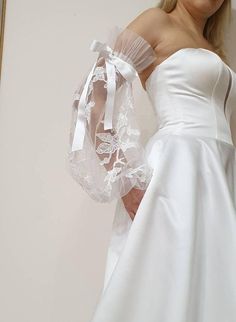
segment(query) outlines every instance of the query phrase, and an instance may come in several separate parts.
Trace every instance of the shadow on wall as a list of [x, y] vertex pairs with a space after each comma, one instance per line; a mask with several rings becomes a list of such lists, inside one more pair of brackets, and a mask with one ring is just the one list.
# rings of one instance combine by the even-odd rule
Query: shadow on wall
[[230, 28], [229, 33], [224, 36], [226, 36], [225, 40], [226, 52], [228, 53], [229, 59], [229, 63], [231, 68], [236, 72], [236, 46], [234, 34], [236, 33], [236, 10], [234, 9], [232, 9], [232, 20]]

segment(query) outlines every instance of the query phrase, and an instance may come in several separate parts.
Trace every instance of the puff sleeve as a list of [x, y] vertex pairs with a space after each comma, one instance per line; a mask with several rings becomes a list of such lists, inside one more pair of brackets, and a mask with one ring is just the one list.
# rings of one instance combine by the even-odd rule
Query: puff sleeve
[[69, 172], [75, 180], [89, 195], [93, 199], [99, 202], [109, 202], [116, 198], [120, 198], [125, 195], [134, 187], [142, 190], [146, 189], [152, 176], [153, 171], [148, 165], [145, 159], [144, 148], [140, 141], [140, 131], [135, 112], [135, 107], [132, 87], [132, 83], [138, 74], [154, 62], [156, 58], [155, 51], [145, 39], [130, 29], [116, 26], [111, 29], [106, 42], [101, 42], [97, 40], [93, 40], [90, 47], [91, 50], [98, 53], [98, 57], [90, 70], [74, 93], [72, 107], [72, 113], [69, 138], [68, 163]]

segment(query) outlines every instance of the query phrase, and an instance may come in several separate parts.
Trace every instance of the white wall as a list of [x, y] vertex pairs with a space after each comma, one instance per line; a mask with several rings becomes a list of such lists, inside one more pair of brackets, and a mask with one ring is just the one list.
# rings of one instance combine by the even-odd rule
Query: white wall
[[124, 25], [139, 12], [153, 3], [136, 0], [130, 3], [113, 1], [43, 0], [39, 1], [25, 0], [8, 0], [6, 19], [4, 57], [0, 100], [0, 179], [0, 322], [88, 322], [102, 287], [106, 253], [114, 211], [115, 204], [100, 204], [93, 202], [68, 174], [65, 167], [65, 161], [67, 149], [72, 95], [80, 79], [93, 62], [96, 54], [89, 51], [90, 42], [95, 38], [103, 40], [108, 28], [115, 24]]
[[[100, 2], [75, 0], [43, 0], [39, 1], [27, 0], [8, 0], [6, 17], [5, 40], [0, 101], [0, 247], [0, 322], [89, 322], [102, 287], [106, 253], [114, 211], [115, 203], [107, 204], [99, 204], [92, 201], [80, 188], [66, 171], [65, 161], [68, 145], [68, 137], [72, 95], [80, 79], [91, 65], [96, 55], [88, 50], [93, 38], [104, 40], [107, 30], [115, 24], [123, 26], [136, 16], [139, 12], [153, 5], [156, 2], [138, 0], [130, 2], [100, 0]], [[140, 112], [152, 126], [146, 130], [146, 136], [154, 130], [152, 112], [144, 92], [139, 84], [135, 91], [139, 104], [146, 107]]]

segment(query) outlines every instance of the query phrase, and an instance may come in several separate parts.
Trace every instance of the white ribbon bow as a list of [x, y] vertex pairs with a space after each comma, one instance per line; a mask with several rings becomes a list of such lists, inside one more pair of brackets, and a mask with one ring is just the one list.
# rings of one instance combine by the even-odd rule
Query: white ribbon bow
[[[105, 43], [99, 42], [101, 41], [93, 40], [90, 47], [90, 50], [99, 52], [101, 56], [105, 59], [107, 78], [107, 98], [105, 104], [104, 130], [112, 129], [112, 121], [114, 105], [115, 94], [116, 88], [116, 68], [128, 82], [132, 82], [137, 76], [137, 72], [133, 66], [114, 54], [112, 49]], [[83, 146], [86, 128], [86, 116], [85, 112], [86, 102], [89, 85], [93, 75], [97, 62], [96, 60], [86, 80], [80, 99], [78, 108], [78, 112], [76, 124], [72, 146], [72, 151], [81, 150]]]

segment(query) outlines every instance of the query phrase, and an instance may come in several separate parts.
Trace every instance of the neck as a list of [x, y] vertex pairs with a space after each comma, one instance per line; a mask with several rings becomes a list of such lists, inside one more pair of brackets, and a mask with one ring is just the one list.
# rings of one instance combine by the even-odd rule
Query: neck
[[188, 31], [198, 36], [203, 34], [204, 27], [207, 20], [207, 17], [203, 16], [197, 9], [190, 10], [180, 2], [178, 1], [176, 6], [174, 10], [169, 13], [169, 14], [178, 24], [186, 29], [187, 26]]

